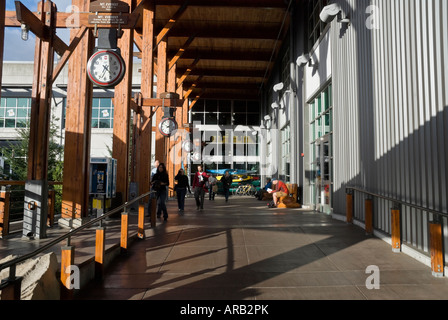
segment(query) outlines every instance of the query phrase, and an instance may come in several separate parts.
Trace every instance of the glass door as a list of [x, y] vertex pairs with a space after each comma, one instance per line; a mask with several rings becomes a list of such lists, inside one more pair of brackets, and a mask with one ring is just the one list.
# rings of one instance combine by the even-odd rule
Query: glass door
[[325, 136], [315, 142], [315, 160], [314, 164], [315, 168], [314, 172], [315, 176], [314, 192], [316, 209], [318, 211], [326, 213], [331, 213], [332, 205], [332, 171], [331, 140], [331, 136]]

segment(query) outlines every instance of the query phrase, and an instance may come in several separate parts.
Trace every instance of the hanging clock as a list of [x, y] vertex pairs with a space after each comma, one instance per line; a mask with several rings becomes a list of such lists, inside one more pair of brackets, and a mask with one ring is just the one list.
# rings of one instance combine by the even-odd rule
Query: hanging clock
[[161, 134], [167, 137], [168, 137], [178, 128], [177, 123], [174, 118], [170, 117], [162, 118], [159, 124], [159, 130]]
[[104, 49], [100, 49], [92, 55], [88, 62], [87, 68], [87, 72], [90, 79], [94, 84], [103, 87], [112, 87], [116, 85], [123, 79], [126, 69], [124, 61], [119, 52], [114, 50]]

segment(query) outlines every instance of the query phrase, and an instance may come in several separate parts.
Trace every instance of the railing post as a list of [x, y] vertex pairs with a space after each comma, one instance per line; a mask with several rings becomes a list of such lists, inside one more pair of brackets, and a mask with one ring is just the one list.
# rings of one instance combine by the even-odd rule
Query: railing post
[[121, 239], [120, 244], [122, 252], [126, 252], [126, 251], [128, 247], [128, 215], [127, 208], [125, 208], [121, 216]]
[[55, 190], [49, 190], [48, 201], [48, 212], [47, 225], [48, 227], [52, 227], [54, 223], [55, 204]]
[[0, 299], [1, 300], [20, 300], [21, 298], [21, 283], [23, 278], [21, 277], [16, 277], [15, 271], [16, 267], [15, 265], [14, 265], [10, 267], [10, 273], [8, 279], [4, 280], [0, 285], [1, 294]]
[[400, 207], [401, 206], [397, 205], [391, 209], [391, 239], [392, 251], [395, 252], [401, 252], [401, 225], [400, 221], [401, 212]]
[[366, 234], [370, 235], [373, 234], [373, 200], [369, 198], [368, 197], [365, 201], [365, 228]]
[[347, 189], [346, 192], [346, 222], [349, 223], [353, 223], [353, 190], [351, 189]]
[[144, 222], [145, 224], [144, 217], [145, 219], [144, 213], [145, 209], [145, 205], [140, 203], [139, 205], [138, 214], [138, 238], [143, 239], [145, 239], [145, 229]]
[[60, 277], [61, 281], [61, 299], [73, 299], [73, 291], [71, 275], [71, 268], [74, 264], [74, 246], [67, 244], [67, 246], [64, 246], [60, 249], [62, 250], [61, 255], [61, 269], [60, 273], [61, 273]]
[[443, 271], [444, 267], [443, 256], [443, 244], [442, 231], [442, 227], [441, 223], [437, 221], [429, 222], [430, 253], [431, 259], [431, 263], [432, 275], [435, 277], [443, 277], [444, 272]]
[[105, 245], [105, 227], [99, 226], [101, 227], [97, 227], [96, 232], [95, 253], [95, 278], [100, 280], [103, 276], [104, 272], [104, 267]]
[[10, 190], [6, 189], [6, 186], [0, 193], [0, 238], [9, 235], [9, 225], [10, 205]]

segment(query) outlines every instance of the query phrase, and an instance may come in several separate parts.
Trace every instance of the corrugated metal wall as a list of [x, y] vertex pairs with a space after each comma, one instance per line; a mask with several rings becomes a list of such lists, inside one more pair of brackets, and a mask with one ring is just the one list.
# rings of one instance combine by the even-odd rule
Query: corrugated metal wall
[[[332, 79], [334, 95], [334, 144], [335, 176], [334, 213], [345, 213], [345, 189], [347, 185], [363, 187], [367, 190], [448, 213], [448, 167], [448, 1], [444, 0], [339, 0], [340, 4], [353, 22], [348, 28], [334, 20], [330, 29], [332, 46]], [[433, 215], [413, 209], [404, 208], [402, 223], [404, 241], [424, 251], [428, 250], [428, 223]], [[390, 233], [390, 202], [375, 200], [375, 227], [386, 232]], [[355, 198], [355, 217], [364, 220], [363, 197], [358, 194]], [[369, 29], [373, 22], [379, 29]], [[375, 12], [380, 20], [373, 20]]]

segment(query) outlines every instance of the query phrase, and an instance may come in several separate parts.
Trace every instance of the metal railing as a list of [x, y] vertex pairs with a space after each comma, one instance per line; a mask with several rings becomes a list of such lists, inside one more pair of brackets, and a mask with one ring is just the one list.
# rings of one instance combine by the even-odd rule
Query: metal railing
[[[0, 286], [0, 290], [4, 290], [8, 286], [20, 285], [21, 279], [16, 277], [16, 266], [20, 263], [32, 258], [47, 250], [65, 240], [67, 241], [67, 247], [70, 246], [72, 236], [81, 231], [98, 224], [102, 227], [102, 221], [107, 218], [119, 212], [122, 212], [122, 217], [127, 214], [127, 208], [136, 202], [154, 193], [156, 191], [151, 191], [136, 197], [136, 198], [117, 207], [100, 216], [89, 221], [74, 229], [72, 229], [67, 233], [52, 240], [46, 244], [29, 253], [13, 259], [2, 264], [0, 264], [0, 271], [9, 267], [9, 277]], [[138, 236], [143, 239], [144, 235], [144, 206], [142, 203], [139, 208], [138, 229]], [[151, 221], [153, 227], [154, 225], [155, 217], [153, 217], [154, 210], [151, 210]], [[17, 287], [16, 292], [9, 297], [14, 296], [14, 299], [17, 299]], [[5, 299], [2, 291], [2, 300]], [[123, 239], [123, 227], [122, 229], [122, 237]], [[143, 211], [139, 209], [143, 207]], [[61, 265], [65, 262], [61, 261]], [[61, 270], [61, 274], [65, 271]], [[19, 298], [20, 296], [20, 289], [19, 291]], [[126, 237], [127, 235], [127, 229], [126, 231]]]
[[373, 222], [374, 216], [374, 204], [373, 199], [378, 199], [391, 202], [393, 205], [390, 209], [390, 229], [392, 250], [395, 252], [401, 252], [403, 239], [403, 225], [402, 221], [403, 217], [403, 208], [405, 207], [433, 214], [432, 221], [428, 221], [428, 249], [431, 262], [431, 267], [433, 276], [440, 277], [444, 275], [444, 251], [443, 246], [444, 238], [442, 224], [442, 218], [448, 218], [448, 213], [444, 212], [405, 201], [371, 192], [358, 187], [346, 186], [346, 221], [353, 224], [354, 214], [354, 196], [355, 192], [365, 195], [364, 214], [364, 220], [366, 233], [373, 234], [374, 226]]

